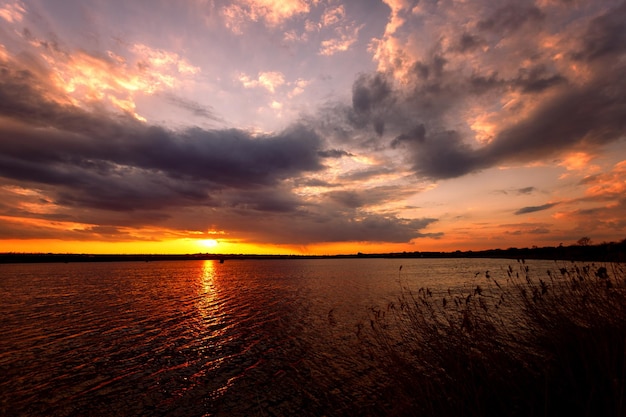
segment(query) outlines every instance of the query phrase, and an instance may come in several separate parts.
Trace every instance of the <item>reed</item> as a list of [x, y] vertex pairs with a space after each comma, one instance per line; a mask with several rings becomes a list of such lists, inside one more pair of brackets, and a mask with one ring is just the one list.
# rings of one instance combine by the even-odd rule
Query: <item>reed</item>
[[358, 332], [365, 352], [386, 371], [389, 379], [387, 397], [394, 398], [387, 411], [388, 415], [445, 416], [626, 416], [626, 272], [624, 265], [614, 264], [607, 266], [568, 264], [536, 276], [522, 260], [516, 265], [498, 277], [486, 271], [484, 280], [469, 291], [435, 293], [426, 287], [415, 292], [405, 287], [397, 300], [382, 308], [372, 308], [370, 323]]

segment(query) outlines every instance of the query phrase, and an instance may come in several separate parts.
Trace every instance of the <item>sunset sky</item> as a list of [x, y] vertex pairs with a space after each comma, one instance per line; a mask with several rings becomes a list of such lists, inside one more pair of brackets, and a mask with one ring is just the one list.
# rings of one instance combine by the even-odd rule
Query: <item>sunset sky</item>
[[157, 253], [306, 253], [321, 254], [502, 248], [572, 244], [585, 235], [595, 243], [626, 239], [626, 2], [605, 0], [233, 0], [58, 0], [0, 1], [0, 252]]

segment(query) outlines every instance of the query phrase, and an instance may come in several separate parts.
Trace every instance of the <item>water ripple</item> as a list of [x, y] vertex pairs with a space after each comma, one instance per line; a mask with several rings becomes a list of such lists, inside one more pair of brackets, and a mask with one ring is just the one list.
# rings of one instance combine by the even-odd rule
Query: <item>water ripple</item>
[[[397, 260], [363, 260], [358, 263], [326, 260], [300, 261], [159, 262], [148, 263], [0, 265], [0, 415], [63, 416], [103, 416], [172, 415], [177, 416], [232, 415], [320, 415], [332, 410], [335, 415], [376, 414], [381, 374], [361, 352], [356, 333], [357, 325], [366, 318], [367, 307], [396, 296], [400, 288]], [[424, 285], [431, 278], [419, 278], [421, 268], [415, 263], [406, 265], [403, 271], [412, 271], [406, 282]], [[451, 273], [446, 285], [459, 285], [458, 269]], [[429, 264], [432, 270], [451, 271], [449, 264]]]

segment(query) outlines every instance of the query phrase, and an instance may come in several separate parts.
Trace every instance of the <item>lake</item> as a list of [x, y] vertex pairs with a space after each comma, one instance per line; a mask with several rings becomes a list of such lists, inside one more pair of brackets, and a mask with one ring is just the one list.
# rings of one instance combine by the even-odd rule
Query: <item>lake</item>
[[[381, 415], [393, 399], [384, 394], [389, 377], [365, 351], [358, 335], [363, 326], [368, 326], [372, 309], [396, 300], [403, 287], [415, 290], [424, 287], [443, 292], [449, 288], [468, 293], [485, 282], [487, 270], [492, 277], [506, 277], [506, 268], [517, 263], [511, 259], [286, 259], [277, 260], [229, 260], [222, 264], [214, 261], [77, 263], [61, 264], [0, 264], [0, 415], [59, 416], [137, 416], [146, 415], [193, 416]], [[526, 265], [540, 274], [556, 265], [552, 261], [526, 261]]]

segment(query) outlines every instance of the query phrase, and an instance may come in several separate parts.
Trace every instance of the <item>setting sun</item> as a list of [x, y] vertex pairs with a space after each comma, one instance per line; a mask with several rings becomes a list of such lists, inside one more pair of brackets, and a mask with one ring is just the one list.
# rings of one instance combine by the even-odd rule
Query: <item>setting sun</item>
[[214, 239], [204, 239], [199, 241], [200, 245], [210, 248], [216, 247], [218, 245], [218, 241]]

